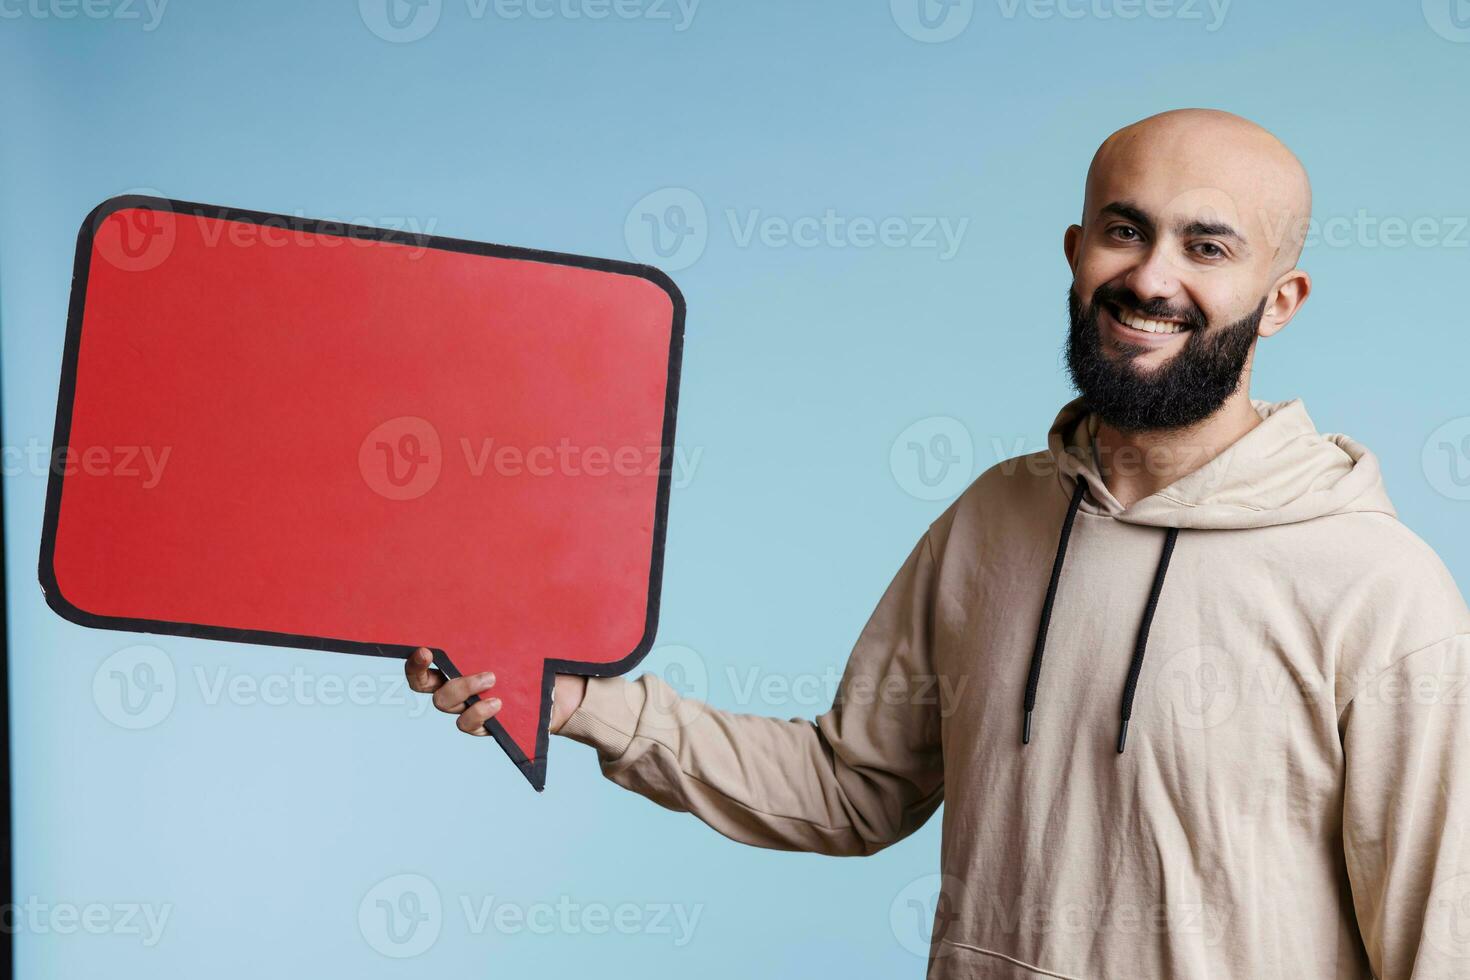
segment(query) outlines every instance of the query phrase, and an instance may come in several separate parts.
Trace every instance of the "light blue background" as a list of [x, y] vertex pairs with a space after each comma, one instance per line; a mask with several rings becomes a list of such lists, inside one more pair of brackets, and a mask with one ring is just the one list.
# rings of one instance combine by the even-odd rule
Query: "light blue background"
[[[1296, 148], [1315, 180], [1317, 217], [1338, 230], [1306, 254], [1317, 291], [1295, 323], [1260, 352], [1256, 397], [1302, 397], [1323, 431], [1348, 431], [1380, 454], [1400, 514], [1470, 583], [1468, 456], [1440, 450], [1469, 432], [1463, 285], [1470, 270], [1464, 105], [1470, 54], [1470, 4], [1408, 2], [1359, 8], [1268, 0], [1141, 6], [1106, 0], [1054, 7], [990, 0], [956, 9], [971, 22], [943, 44], [910, 37], [886, 0], [703, 0], [683, 30], [675, 4], [624, 0], [635, 17], [539, 19], [443, 0], [434, 29], [411, 43], [386, 40], [380, 0], [213, 2], [171, 0], [158, 20], [139, 2], [0, 0], [0, 274], [19, 976], [496, 976], [919, 977], [924, 967], [909, 898], [930, 899], [940, 821], [871, 860], [841, 860], [744, 848], [600, 779], [591, 750], [554, 739], [546, 793], [538, 797], [491, 743], [469, 739], [395, 686], [376, 704], [318, 704], [325, 676], [396, 683], [396, 662], [91, 631], [64, 622], [45, 608], [35, 575], [45, 475], [20, 457], [50, 445], [75, 232], [97, 202], [124, 190], [625, 259], [640, 247], [638, 201], [665, 188], [689, 189], [706, 212], [704, 252], [675, 275], [690, 303], [678, 439], [695, 470], [673, 496], [660, 643], [681, 646], [648, 660], [722, 707], [785, 717], [818, 715], [857, 632], [908, 548], [950, 497], [929, 501], [898, 434], [957, 434], [974, 445], [964, 478], [1002, 457], [1036, 448], [1068, 391], [1059, 361], [1067, 280], [1060, 235], [1080, 210], [1083, 172], [1097, 143], [1120, 124], [1168, 107], [1209, 104], [1257, 118]], [[829, 208], [843, 218], [968, 221], [958, 252], [946, 261], [935, 248], [741, 244], [729, 218], [821, 216]], [[109, 656], [140, 643], [177, 680], [173, 708], [141, 731], [117, 726]], [[372, 923], [402, 874], [423, 875], [443, 902], [435, 941], [414, 958]], [[302, 668], [310, 697], [213, 696], [217, 682], [277, 684]], [[161, 939], [151, 945], [120, 919], [129, 903], [169, 912]], [[1394, 245], [1365, 221], [1428, 219], [1420, 243]], [[96, 903], [109, 909], [99, 936], [50, 916]], [[644, 928], [598, 927], [576, 917], [626, 906]], [[536, 928], [506, 917], [476, 926], [484, 902], [529, 913]], [[776, 689], [742, 697], [751, 678]]]

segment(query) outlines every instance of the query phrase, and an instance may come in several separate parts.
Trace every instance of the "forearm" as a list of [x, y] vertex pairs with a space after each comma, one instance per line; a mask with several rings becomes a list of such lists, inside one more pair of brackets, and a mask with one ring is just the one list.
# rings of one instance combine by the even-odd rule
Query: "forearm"
[[597, 749], [602, 772], [612, 781], [672, 810], [689, 812], [725, 836], [755, 846], [838, 855], [868, 855], [913, 832], [935, 811], [942, 797], [937, 758], [916, 761], [916, 777], [860, 771], [833, 749], [831, 734], [838, 715], [830, 711], [819, 720], [781, 719], [721, 711], [693, 699], [680, 698], [655, 674], [630, 682], [614, 678], [589, 680], [584, 700], [558, 732]]

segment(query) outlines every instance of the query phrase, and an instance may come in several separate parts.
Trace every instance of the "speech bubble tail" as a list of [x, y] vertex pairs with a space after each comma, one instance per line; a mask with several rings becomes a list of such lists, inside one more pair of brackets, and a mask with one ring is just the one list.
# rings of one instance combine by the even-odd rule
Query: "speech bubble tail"
[[549, 697], [542, 700], [547, 709], [546, 717], [537, 722], [541, 715], [540, 709], [526, 710], [528, 703], [520, 701], [505, 702], [495, 718], [487, 725], [487, 729], [508, 756], [538, 793], [544, 791], [546, 778], [547, 740], [547, 728], [549, 721]]
[[[554, 673], [543, 667], [542, 676], [527, 683], [525, 678], [501, 678], [491, 692], [502, 700], [502, 706], [486, 726], [487, 731], [537, 792], [544, 791]], [[442, 650], [434, 649], [434, 662], [447, 676], [458, 677], [462, 672]]]

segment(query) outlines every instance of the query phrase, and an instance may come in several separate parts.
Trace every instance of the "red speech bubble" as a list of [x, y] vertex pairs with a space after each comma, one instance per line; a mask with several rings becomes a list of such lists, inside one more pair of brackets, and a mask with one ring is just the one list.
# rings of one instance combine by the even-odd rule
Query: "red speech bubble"
[[684, 316], [684, 300], [668, 277], [650, 267], [151, 198], [124, 196], [98, 206], [79, 235], [41, 550], [40, 579], [48, 604], [68, 620], [93, 627], [392, 657], [428, 645], [451, 676], [493, 669], [501, 705], [490, 731], [538, 791], [544, 787], [553, 674], [615, 675], [632, 668], [650, 648], [656, 628]]

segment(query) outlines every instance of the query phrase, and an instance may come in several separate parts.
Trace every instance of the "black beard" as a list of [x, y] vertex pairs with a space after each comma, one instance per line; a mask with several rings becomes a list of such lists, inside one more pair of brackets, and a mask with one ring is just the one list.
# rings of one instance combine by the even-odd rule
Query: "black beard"
[[1085, 313], [1073, 288], [1068, 288], [1069, 331], [1066, 356], [1073, 385], [1088, 407], [1109, 425], [1123, 432], [1166, 431], [1194, 425], [1215, 413], [1238, 388], [1267, 302], [1264, 297], [1254, 312], [1232, 324], [1211, 330], [1198, 314], [1190, 320], [1190, 335], [1181, 349], [1169, 361], [1148, 374], [1134, 369], [1130, 362], [1146, 350], [1137, 346], [1114, 347], [1112, 355], [1104, 351], [1099, 318], [1102, 303], [1109, 302], [1145, 312], [1157, 304], [1141, 303], [1125, 291], [1105, 286], [1099, 287]]

